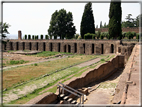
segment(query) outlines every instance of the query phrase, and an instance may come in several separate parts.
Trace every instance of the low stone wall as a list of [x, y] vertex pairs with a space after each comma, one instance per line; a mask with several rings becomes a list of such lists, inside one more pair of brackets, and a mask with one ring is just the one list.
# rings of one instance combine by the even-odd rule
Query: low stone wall
[[[118, 55], [114, 58], [113, 58], [109, 61], [103, 64], [99, 65], [94, 69], [89, 70], [85, 72], [79, 77], [78, 78], [74, 77], [70, 80], [66, 81], [64, 84], [75, 89], [81, 88], [91, 83], [92, 82], [97, 81], [103, 79], [111, 74], [115, 71], [116, 71], [117, 68], [123, 68], [124, 66], [124, 56], [122, 55]], [[59, 92], [58, 88], [55, 94], [53, 93], [48, 92], [36, 97], [25, 104], [51, 104], [55, 101], [57, 100], [57, 96]]]

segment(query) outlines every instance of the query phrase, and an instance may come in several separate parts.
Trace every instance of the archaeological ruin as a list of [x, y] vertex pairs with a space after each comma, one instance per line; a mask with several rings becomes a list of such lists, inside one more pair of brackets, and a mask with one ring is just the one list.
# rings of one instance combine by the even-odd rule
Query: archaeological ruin
[[79, 54], [84, 54], [88, 55], [95, 54], [105, 54], [116, 53], [120, 53], [125, 56], [126, 61], [127, 60], [131, 53], [134, 46], [136, 42], [123, 42], [119, 40], [72, 40], [74, 39], [68, 40], [64, 39], [64, 40], [57, 39], [55, 40], [51, 39], [47, 40], [43, 39], [44, 40], [33, 40], [31, 39], [27, 40], [21, 39], [22, 33], [21, 35], [21, 31], [19, 31], [18, 34], [18, 39], [14, 40], [8, 40], [10, 41], [6, 43], [8, 44], [3, 44], [3, 50], [28, 50], [47, 51], [64, 52], [74, 53]]

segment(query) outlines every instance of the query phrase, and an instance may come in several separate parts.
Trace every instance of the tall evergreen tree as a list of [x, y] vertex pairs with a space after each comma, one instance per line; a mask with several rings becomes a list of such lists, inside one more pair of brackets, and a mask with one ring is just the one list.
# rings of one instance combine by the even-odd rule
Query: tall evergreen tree
[[109, 13], [109, 19], [110, 17], [109, 22], [109, 34], [111, 39], [113, 36], [113, 39], [117, 39], [117, 38], [121, 39], [122, 37], [121, 21], [122, 14], [121, 5], [121, 1], [119, 1], [111, 0], [110, 8]]
[[100, 23], [100, 28], [102, 28], [102, 20]]
[[80, 31], [81, 37], [84, 38], [84, 34], [88, 33], [92, 33], [95, 34], [95, 28], [94, 19], [92, 7], [92, 3], [90, 2], [86, 4], [85, 7], [81, 22]]
[[103, 28], [107, 28], [106, 22], [105, 21]]
[[54, 37], [56, 40], [59, 35], [60, 39], [64, 39], [64, 37], [68, 39], [69, 39], [73, 38], [76, 31], [75, 27], [72, 21], [73, 21], [72, 13], [70, 12], [67, 13], [66, 10], [62, 9], [58, 11], [56, 10], [52, 15], [49, 28], [48, 30], [49, 36], [54, 36]]

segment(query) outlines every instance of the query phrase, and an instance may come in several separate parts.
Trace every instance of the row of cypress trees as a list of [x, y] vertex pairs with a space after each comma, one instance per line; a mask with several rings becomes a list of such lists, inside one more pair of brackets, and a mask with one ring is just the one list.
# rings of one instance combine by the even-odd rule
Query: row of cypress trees
[[[121, 22], [122, 13], [121, 6], [121, 1], [119, 1], [111, 0], [109, 12], [109, 32], [108, 30], [110, 37], [110, 38], [117, 39], [117, 38], [122, 39], [122, 35]], [[92, 7], [92, 3], [90, 2], [86, 4], [84, 10], [84, 11], [81, 22], [80, 31], [81, 37], [84, 38], [84, 35], [88, 33], [95, 34], [95, 26], [94, 21], [95, 23], [94, 19]]]

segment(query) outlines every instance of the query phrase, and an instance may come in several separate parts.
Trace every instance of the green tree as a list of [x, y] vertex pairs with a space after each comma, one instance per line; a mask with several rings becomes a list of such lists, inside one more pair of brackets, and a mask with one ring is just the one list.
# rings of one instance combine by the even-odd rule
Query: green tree
[[59, 35], [60, 39], [64, 39], [66, 37], [68, 39], [69, 39], [73, 38], [76, 31], [73, 21], [72, 13], [70, 12], [67, 13], [66, 10], [62, 9], [58, 11], [56, 10], [52, 15], [49, 28], [48, 31], [50, 37], [53, 36], [55, 37], [53, 38], [57, 38]]
[[7, 42], [2, 40], [7, 37], [6, 34], [9, 34], [8, 29], [10, 26], [9, 24], [5, 22], [5, 23], [0, 22], [0, 27], [1, 31], [0, 32], [2, 35], [1, 34], [2, 43], [6, 43]]
[[75, 37], [73, 38], [77, 39], [79, 36], [79, 34], [75, 34]]
[[31, 35], [29, 33], [28, 38], [29, 39], [31, 39]]
[[43, 39], [43, 35], [40, 35], [40, 39]]
[[142, 14], [139, 15], [135, 18], [131, 18], [132, 14], [128, 14], [128, 17], [127, 15], [125, 19], [127, 20], [122, 22], [122, 27], [125, 28], [130, 27], [128, 28], [133, 27], [139, 27], [139, 23], [140, 21], [142, 26], [142, 21], [139, 20], [142, 20]]
[[90, 2], [86, 4], [84, 10], [84, 11], [81, 22], [80, 31], [80, 32], [82, 39], [84, 38], [84, 34], [88, 33], [92, 33], [95, 34], [95, 28], [94, 19], [92, 7], [92, 3]]
[[[136, 27], [140, 27], [141, 24], [141, 28], [142, 26], [142, 14], [141, 14], [137, 16], [135, 20], [136, 22], [135, 21]], [[140, 25], [139, 24], [140, 21]]]
[[117, 38], [119, 37], [121, 40], [122, 36], [121, 21], [122, 12], [121, 7], [121, 1], [114, 2], [116, 1], [112, 0], [110, 4], [109, 15], [109, 32], [110, 38], [118, 39]]
[[134, 27], [134, 22], [135, 24], [134, 18], [131, 18], [132, 14], [128, 14], [128, 17], [127, 15], [125, 19], [128, 20], [124, 23], [125, 25], [125, 27]]
[[107, 28], [106, 22], [105, 21], [103, 28]]
[[100, 28], [102, 28], [102, 20], [100, 23]]
[[49, 39], [48, 35], [45, 35], [45, 39]]

